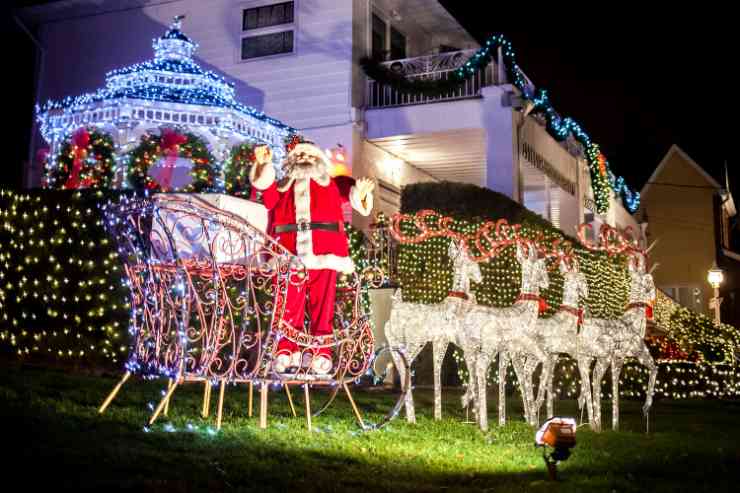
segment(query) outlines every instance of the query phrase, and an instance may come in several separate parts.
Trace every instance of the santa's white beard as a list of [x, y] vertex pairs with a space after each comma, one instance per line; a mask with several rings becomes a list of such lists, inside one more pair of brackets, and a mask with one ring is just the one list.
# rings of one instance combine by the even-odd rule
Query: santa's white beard
[[313, 164], [309, 166], [301, 165], [294, 165], [289, 171], [287, 176], [291, 179], [298, 180], [305, 178], [311, 178], [317, 181], [325, 181], [329, 176], [326, 167], [322, 162], [317, 164]]

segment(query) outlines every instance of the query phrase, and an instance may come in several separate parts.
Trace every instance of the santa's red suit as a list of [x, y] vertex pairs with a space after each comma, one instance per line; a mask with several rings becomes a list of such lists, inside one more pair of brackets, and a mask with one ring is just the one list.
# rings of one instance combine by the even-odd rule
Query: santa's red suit
[[[311, 335], [318, 336], [332, 334], [337, 272], [353, 273], [354, 265], [349, 255], [348, 243], [343, 224], [342, 205], [348, 201], [356, 211], [368, 216], [372, 208], [372, 193], [367, 193], [363, 198], [353, 179], [348, 177], [333, 178], [328, 174], [329, 162], [323, 152], [314, 145], [302, 143], [295, 146], [286, 159], [287, 175], [278, 185], [273, 167], [268, 164], [262, 169], [259, 177], [255, 177], [257, 166], [251, 170], [250, 177], [253, 186], [252, 199], [261, 201], [272, 214], [269, 232], [281, 245], [300, 258], [307, 270], [308, 278], [302, 285], [288, 287], [284, 320], [297, 329], [303, 328], [307, 301]], [[301, 365], [299, 347], [292, 341], [283, 337], [279, 343], [275, 366], [278, 371], [283, 371], [288, 367]], [[331, 370], [331, 349], [322, 347], [310, 361], [315, 372], [325, 373]]]

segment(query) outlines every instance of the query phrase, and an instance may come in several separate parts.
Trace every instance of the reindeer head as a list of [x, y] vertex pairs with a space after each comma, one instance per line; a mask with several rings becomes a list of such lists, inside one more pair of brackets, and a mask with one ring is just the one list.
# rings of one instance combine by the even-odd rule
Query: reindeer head
[[645, 271], [646, 258], [643, 252], [636, 252], [631, 257], [629, 264], [630, 286], [629, 303], [649, 303], [656, 297], [654, 282], [652, 275], [652, 271], [657, 265], [656, 263], [649, 273]]
[[463, 240], [456, 240], [452, 239], [448, 248], [448, 253], [453, 265], [454, 273], [453, 286], [457, 286], [461, 284], [467, 284], [464, 280], [468, 279], [478, 283], [482, 282], [482, 276], [478, 262], [474, 261], [471, 257], [467, 249]]
[[576, 257], [561, 256], [559, 264], [559, 268], [564, 280], [563, 289], [563, 304], [572, 307], [580, 307], [580, 300], [585, 300], [588, 296], [588, 290], [587, 281], [585, 275], [579, 271], [579, 266]]
[[534, 243], [523, 240], [516, 241], [516, 258], [520, 265], [522, 274], [521, 289], [521, 293], [532, 294], [539, 294], [540, 289], [546, 289], [549, 285], [549, 279], [547, 271], [546, 257], [540, 258], [539, 253]]
[[592, 226], [583, 223], [578, 229], [578, 237], [582, 244], [589, 250], [605, 252], [609, 255], [622, 254], [627, 254], [628, 270], [630, 277], [630, 286], [629, 303], [648, 303], [655, 298], [655, 288], [651, 272], [646, 272], [647, 255], [655, 243], [646, 249], [640, 248], [632, 236], [632, 229], [628, 227], [622, 232], [607, 225], [602, 225], [599, 234], [599, 245], [594, 245], [585, 239], [584, 230]]

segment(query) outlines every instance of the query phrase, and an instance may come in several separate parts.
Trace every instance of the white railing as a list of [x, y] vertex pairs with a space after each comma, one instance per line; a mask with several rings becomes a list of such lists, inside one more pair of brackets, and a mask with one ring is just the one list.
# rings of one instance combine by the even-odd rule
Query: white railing
[[[456, 89], [441, 95], [430, 96], [419, 94], [404, 93], [388, 85], [368, 78], [366, 90], [366, 108], [373, 108], [419, 104], [441, 101], [478, 97], [482, 87], [500, 84], [503, 78], [495, 61], [491, 61], [484, 69], [478, 71], [471, 77], [465, 81]], [[394, 73], [405, 75], [408, 79], [441, 80], [448, 80], [452, 73], [465, 63], [476, 50], [465, 50], [453, 52], [389, 61], [382, 64]]]

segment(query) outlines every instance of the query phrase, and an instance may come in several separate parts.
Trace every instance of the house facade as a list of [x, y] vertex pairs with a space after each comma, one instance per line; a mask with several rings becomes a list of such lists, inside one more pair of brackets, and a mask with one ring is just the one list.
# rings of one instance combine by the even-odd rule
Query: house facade
[[714, 293], [707, 280], [708, 271], [715, 263], [725, 270], [725, 281], [721, 293], [727, 297], [723, 303], [723, 321], [729, 317], [734, 321], [736, 317], [732, 315], [735, 310], [740, 256], [732, 250], [731, 226], [736, 214], [734, 202], [727, 186], [722, 185], [677, 145], [673, 145], [658, 165], [641, 191], [641, 209], [638, 214], [648, 223], [646, 234], [648, 242], [657, 241], [651, 252], [651, 258], [660, 265], [653, 274], [656, 286], [682, 305], [713, 317], [713, 311], [708, 305]]
[[[541, 117], [528, 115], [518, 91], [507, 79], [501, 53], [452, 94], [433, 98], [404, 94], [368, 78], [357, 61], [365, 55], [383, 59], [385, 65], [409, 77], [442, 78], [460, 67], [480, 46], [436, 0], [208, 0], [99, 0], [95, 1], [61, 0], [19, 11], [19, 18], [34, 32], [41, 45], [38, 68], [38, 104], [96, 89], [105, 73], [149, 59], [152, 39], [162, 34], [175, 16], [184, 15], [183, 31], [198, 44], [197, 63], [234, 83], [238, 100], [292, 126], [325, 149], [343, 145], [349, 170], [355, 176], [371, 176], [377, 183], [376, 210], [390, 214], [399, 210], [401, 186], [419, 181], [444, 180], [467, 182], [502, 192], [545, 217], [569, 235], [583, 221], [642, 230], [614, 192], [607, 213], [597, 214], [589, 171], [583, 150], [572, 138], [559, 142], [550, 136]], [[40, 183], [39, 170], [29, 166], [25, 182], [32, 187]], [[38, 131], [31, 151], [44, 145]], [[367, 219], [354, 217], [357, 226], [367, 227]]]

